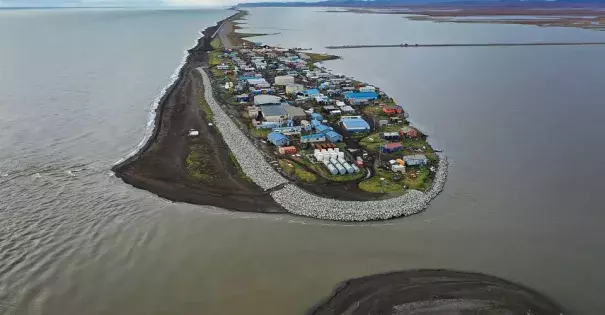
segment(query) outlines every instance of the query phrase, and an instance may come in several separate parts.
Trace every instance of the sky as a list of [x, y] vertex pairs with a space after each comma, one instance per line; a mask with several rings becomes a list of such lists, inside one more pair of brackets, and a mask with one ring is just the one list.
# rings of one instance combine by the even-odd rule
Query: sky
[[[83, 6], [116, 6], [120, 5], [133, 6], [148, 6], [165, 5], [188, 6], [204, 6], [217, 7], [235, 5], [233, 4], [248, 2], [259, 2], [276, 1], [274, 0], [0, 0], [0, 7], [45, 7], [68, 6], [72, 7]], [[299, 1], [301, 0], [278, 0], [281, 2], [286, 2]]]

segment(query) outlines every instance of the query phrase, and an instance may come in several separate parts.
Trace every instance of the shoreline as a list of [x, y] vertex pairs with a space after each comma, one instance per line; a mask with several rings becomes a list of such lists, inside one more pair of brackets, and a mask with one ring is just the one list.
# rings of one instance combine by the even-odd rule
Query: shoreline
[[[416, 21], [429, 21], [439, 23], [462, 23], [531, 25], [541, 27], [570, 27], [601, 31], [605, 30], [605, 14], [601, 6], [597, 4], [592, 6], [578, 8], [571, 6], [546, 6], [538, 4], [518, 5], [480, 4], [466, 5], [431, 4], [427, 5], [416, 5], [379, 8], [349, 8], [339, 12], [346, 12], [362, 14], [390, 14], [403, 15], [405, 19]], [[331, 9], [325, 12], [336, 12]]]
[[[219, 32], [225, 22], [234, 23], [245, 11], [239, 11], [204, 30], [195, 47], [189, 50], [184, 65], [180, 68], [177, 78], [160, 99], [155, 111], [154, 129], [151, 135], [138, 151], [112, 167], [115, 175], [136, 188], [147, 190], [161, 197], [172, 201], [214, 206], [229, 210], [274, 213], [288, 213], [315, 218], [339, 221], [356, 221], [383, 220], [422, 212], [443, 188], [447, 174], [447, 158], [440, 155], [439, 164], [434, 181], [426, 193], [411, 189], [406, 194], [386, 199], [374, 198], [363, 201], [342, 200], [323, 197], [297, 186], [295, 182], [286, 178], [275, 169], [261, 152], [221, 107], [222, 105], [214, 99], [213, 82], [203, 69], [208, 66], [209, 52], [215, 49], [212, 44], [213, 40], [226, 35]], [[200, 154], [204, 161], [203, 171], [212, 175], [205, 183], [194, 179], [187, 169], [192, 145], [202, 149]], [[199, 130], [199, 136], [194, 139], [187, 137], [187, 130]], [[236, 34], [234, 29], [226, 36], [246, 36]], [[247, 150], [240, 149], [242, 144], [247, 144]]]
[[566, 312], [563, 308], [547, 296], [526, 286], [486, 274], [442, 269], [416, 269], [378, 274], [346, 280], [335, 287], [329, 295], [307, 310], [307, 315], [334, 314], [430, 314], [434, 313], [443, 314], [514, 314], [559, 315]]
[[[183, 170], [184, 157], [182, 147], [179, 153], [171, 152], [173, 148], [169, 138], [177, 133], [177, 138], [183, 138], [181, 134], [187, 130], [182, 122], [170, 121], [174, 112], [181, 112], [187, 107], [193, 107], [193, 104], [182, 104], [183, 92], [187, 85], [199, 85], [199, 78], [195, 78], [194, 68], [207, 60], [207, 52], [213, 49], [210, 45], [211, 35], [215, 33], [222, 24], [238, 14], [236, 13], [203, 30], [194, 47], [188, 50], [175, 80], [164, 89], [165, 93], [159, 97], [159, 101], [155, 109], [154, 126], [151, 134], [143, 144], [138, 146], [136, 151], [118, 161], [111, 169], [117, 177], [136, 188], [146, 190], [160, 197], [176, 202], [184, 202], [193, 204], [214, 206], [237, 211], [280, 213], [287, 212], [273, 201], [269, 194], [258, 187], [245, 183], [241, 184], [242, 188], [232, 190], [216, 188], [196, 182], [189, 178]], [[223, 177], [237, 177], [237, 169], [223, 170]], [[197, 123], [200, 127], [207, 126], [208, 118], [198, 114], [199, 121]], [[220, 141], [220, 135], [213, 134], [215, 143]], [[171, 159], [179, 159], [180, 163], [170, 163]], [[224, 158], [229, 152], [218, 152]], [[222, 165], [216, 165], [215, 169], [220, 169]], [[194, 93], [198, 97], [202, 94]]]

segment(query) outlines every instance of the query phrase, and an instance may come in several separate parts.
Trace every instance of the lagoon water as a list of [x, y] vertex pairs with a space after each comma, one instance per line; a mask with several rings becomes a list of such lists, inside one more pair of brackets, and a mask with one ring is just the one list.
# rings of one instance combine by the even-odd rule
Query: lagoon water
[[[133, 151], [148, 130], [149, 111], [200, 30], [231, 14], [227, 11], [163, 10], [111, 10], [0, 10], [0, 259], [0, 314], [300, 314], [344, 279], [385, 271], [412, 268], [447, 268], [484, 272], [526, 284], [548, 295], [579, 315], [605, 313], [601, 299], [605, 286], [605, 233], [601, 226], [605, 219], [603, 148], [605, 82], [605, 47], [411, 48], [340, 50], [343, 59], [325, 64], [332, 69], [379, 86], [403, 105], [419, 128], [431, 135], [431, 142], [451, 158], [450, 175], [444, 191], [424, 214], [378, 223], [342, 224], [290, 216], [235, 213], [216, 208], [172, 203], [131, 187], [111, 176], [109, 169], [118, 160]], [[322, 52], [325, 45], [348, 44], [605, 40], [605, 33], [578, 29], [506, 25], [455, 24], [407, 21], [402, 16], [322, 12], [318, 8], [295, 9], [253, 9], [245, 27], [249, 32], [281, 33], [255, 39], [270, 44], [311, 48]]]

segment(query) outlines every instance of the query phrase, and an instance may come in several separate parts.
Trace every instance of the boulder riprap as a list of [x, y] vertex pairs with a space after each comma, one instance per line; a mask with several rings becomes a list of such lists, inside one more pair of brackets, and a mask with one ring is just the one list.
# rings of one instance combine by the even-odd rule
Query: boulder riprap
[[271, 194], [275, 201], [293, 214], [321, 219], [341, 221], [356, 221], [383, 220], [418, 213], [427, 207], [430, 201], [442, 191], [447, 175], [447, 159], [444, 155], [440, 157], [432, 186], [424, 193], [416, 190], [412, 190], [401, 196], [383, 200], [367, 201], [345, 201], [321, 197], [310, 193], [293, 184], [291, 184], [272, 167], [261, 153], [223, 110], [213, 95], [212, 85], [209, 76], [203, 68], [197, 68], [203, 78], [205, 99], [213, 113], [214, 121], [225, 142], [241, 166], [243, 171], [252, 181], [265, 190], [274, 189]]

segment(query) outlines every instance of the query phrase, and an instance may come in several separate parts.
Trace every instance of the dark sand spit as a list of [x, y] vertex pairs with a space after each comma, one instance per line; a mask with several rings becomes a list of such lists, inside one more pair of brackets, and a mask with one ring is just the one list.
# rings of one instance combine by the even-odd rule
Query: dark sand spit
[[555, 303], [536, 291], [496, 277], [478, 273], [472, 273], [444, 270], [429, 270], [413, 270], [374, 275], [345, 281], [334, 290], [333, 294], [309, 310], [306, 314], [313, 315], [336, 314], [366, 315], [379, 314], [427, 314], [466, 314], [485, 315], [489, 314], [510, 315], [563, 315], [563, 310]]
[[[208, 57], [207, 52], [211, 50], [210, 39], [225, 19], [214, 26], [206, 29], [195, 47], [191, 49], [177, 79], [160, 100], [156, 113], [154, 130], [150, 138], [137, 153], [112, 168], [116, 176], [135, 187], [149, 191], [161, 197], [174, 201], [216, 206], [237, 211], [266, 212], [285, 212], [282, 208], [273, 201], [268, 191], [264, 191], [253, 183], [242, 180], [235, 165], [231, 162], [230, 153], [218, 131], [207, 123], [212, 121], [207, 118], [200, 105], [203, 95], [203, 87], [199, 74], [195, 69], [206, 64]], [[207, 154], [208, 160], [214, 180], [209, 184], [192, 179], [186, 170], [185, 161], [191, 145], [201, 145]], [[200, 138], [191, 138], [187, 136], [189, 129], [200, 130]]]

